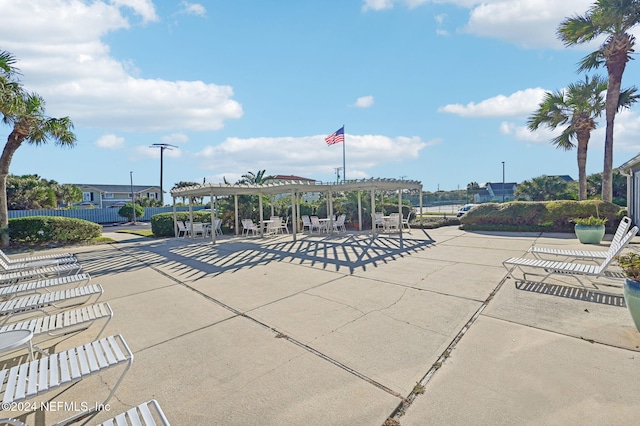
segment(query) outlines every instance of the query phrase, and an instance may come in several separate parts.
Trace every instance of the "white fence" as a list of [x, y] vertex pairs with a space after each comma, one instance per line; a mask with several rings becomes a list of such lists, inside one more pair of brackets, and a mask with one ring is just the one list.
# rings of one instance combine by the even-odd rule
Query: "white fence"
[[[107, 223], [116, 223], [125, 222], [128, 220], [118, 215], [119, 208], [106, 208], [102, 209], [96, 208], [91, 209], [52, 210], [9, 210], [8, 215], [9, 219], [33, 216], [57, 216], [82, 219], [100, 224]], [[168, 212], [173, 212], [173, 207], [145, 207], [145, 215], [141, 218], [136, 218], [136, 220], [145, 221], [149, 221], [153, 215]], [[189, 211], [188, 206], [175, 207], [177, 211]], [[192, 208], [194, 211], [204, 208], [200, 206]]]

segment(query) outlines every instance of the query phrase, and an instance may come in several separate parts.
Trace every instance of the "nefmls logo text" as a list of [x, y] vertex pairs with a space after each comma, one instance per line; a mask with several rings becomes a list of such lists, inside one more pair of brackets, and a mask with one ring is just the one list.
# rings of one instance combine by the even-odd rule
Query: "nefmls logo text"
[[75, 401], [71, 402], [59, 401], [50, 401], [41, 403], [41, 410], [45, 411], [54, 412], [82, 412], [90, 410], [101, 411], [109, 411], [110, 409], [109, 404], [104, 404], [96, 402], [93, 404], [86, 402], [79, 402]]

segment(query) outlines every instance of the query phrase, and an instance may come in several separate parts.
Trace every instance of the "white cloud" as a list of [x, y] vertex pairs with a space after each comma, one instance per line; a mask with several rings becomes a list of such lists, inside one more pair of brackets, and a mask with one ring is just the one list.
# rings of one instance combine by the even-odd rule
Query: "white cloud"
[[190, 3], [186, 1], [182, 1], [180, 4], [181, 9], [181, 13], [192, 15], [201, 16], [206, 16], [206, 10], [204, 6], [200, 4], [196, 3]]
[[97, 147], [107, 149], [120, 149], [124, 147], [124, 143], [125, 139], [123, 137], [119, 137], [113, 134], [108, 134], [102, 136], [94, 143]]
[[163, 143], [174, 144], [183, 144], [188, 142], [190, 138], [186, 135], [182, 133], [172, 133], [172, 134], [165, 136], [162, 137], [161, 140]]
[[[220, 182], [223, 175], [231, 182], [238, 180], [234, 176], [243, 174], [249, 171], [267, 169], [269, 174], [293, 174], [303, 176], [331, 175], [337, 165], [342, 165], [342, 144], [327, 146], [324, 140], [325, 134], [316, 136], [298, 137], [229, 138], [215, 146], [207, 146], [195, 155], [200, 161], [200, 168], [207, 170], [220, 170], [218, 177]], [[420, 151], [429, 146], [440, 142], [436, 140], [427, 142], [418, 137], [390, 137], [378, 135], [354, 135], [346, 134], [345, 141], [347, 174], [349, 178], [358, 176], [367, 177], [367, 170], [383, 164], [399, 162], [407, 159], [418, 158]], [[314, 152], [318, 155], [308, 155]]]
[[370, 95], [367, 96], [359, 97], [354, 104], [355, 107], [362, 108], [367, 108], [371, 107], [374, 103], [374, 97]]
[[484, 100], [478, 103], [471, 102], [465, 105], [459, 104], [450, 104], [439, 108], [437, 112], [444, 112], [454, 114], [465, 117], [494, 117], [525, 116], [530, 115], [537, 107], [541, 101], [546, 91], [541, 88], [531, 88], [515, 92], [508, 96], [500, 95]]
[[222, 128], [226, 120], [240, 118], [243, 114], [241, 105], [233, 99], [233, 89], [229, 87], [201, 81], [173, 81], [137, 78], [138, 71], [133, 63], [119, 61], [110, 56], [109, 47], [100, 39], [108, 33], [129, 28], [131, 24], [124, 13], [132, 11], [146, 22], [152, 22], [158, 19], [152, 3], [147, 0], [94, 1], [90, 3], [80, 0], [42, 0], [35, 2], [24, 0], [0, 0], [0, 37], [2, 48], [11, 52], [16, 56], [25, 87], [42, 95], [47, 101], [47, 113], [52, 116], [71, 116], [77, 125], [133, 131], [163, 131], [178, 128], [189, 130], [216, 130]]

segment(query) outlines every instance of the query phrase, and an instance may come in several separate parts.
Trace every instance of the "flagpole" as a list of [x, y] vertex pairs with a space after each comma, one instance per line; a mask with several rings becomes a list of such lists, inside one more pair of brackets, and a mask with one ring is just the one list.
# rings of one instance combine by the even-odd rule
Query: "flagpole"
[[[346, 146], [345, 148], [346, 142], [346, 136], [343, 132], [343, 138], [344, 138], [343, 143], [343, 183], [346, 182], [346, 169], [345, 156]], [[344, 133], [344, 123], [343, 125], [343, 131]]]

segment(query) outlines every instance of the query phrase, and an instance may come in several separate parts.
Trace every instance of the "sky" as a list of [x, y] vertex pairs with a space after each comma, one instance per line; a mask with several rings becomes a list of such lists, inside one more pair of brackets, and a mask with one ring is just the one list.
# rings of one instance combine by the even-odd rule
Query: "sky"
[[[14, 155], [9, 172], [17, 175], [34, 174], [63, 183], [160, 185], [160, 150], [150, 145], [164, 143], [176, 146], [163, 152], [163, 189], [168, 192], [176, 182], [235, 182], [244, 174], [265, 169], [267, 175], [295, 175], [325, 182], [335, 181], [343, 160], [343, 144], [327, 145], [323, 139], [345, 125], [344, 161], [347, 179], [392, 178], [422, 181], [424, 191], [463, 189], [470, 183], [502, 182], [519, 182], [543, 175], [569, 175], [577, 179], [576, 151], [559, 150], [549, 142], [555, 134], [543, 128], [535, 132], [527, 131], [526, 122], [547, 91], [559, 90], [585, 77], [576, 72], [578, 62], [601, 43], [567, 48], [556, 37], [557, 26], [566, 17], [585, 14], [593, 0], [303, 0], [254, 1], [246, 0], [175, 1], [127, 0], [0, 0], [0, 49], [14, 54], [24, 87], [44, 97], [48, 117], [71, 117], [78, 144], [67, 150], [52, 143], [35, 147], [24, 143]], [[617, 115], [614, 144], [614, 168], [640, 153], [640, 104]], [[604, 115], [589, 144], [587, 174], [603, 171]], [[638, 84], [640, 63], [631, 60], [624, 74], [623, 88]], [[0, 141], [6, 140], [11, 127], [0, 124]]]

